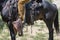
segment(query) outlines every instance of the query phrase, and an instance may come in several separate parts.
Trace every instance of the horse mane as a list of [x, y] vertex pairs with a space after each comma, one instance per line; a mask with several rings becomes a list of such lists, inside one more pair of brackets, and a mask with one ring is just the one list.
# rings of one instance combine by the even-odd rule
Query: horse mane
[[43, 0], [39, 0], [35, 1], [39, 3], [40, 2], [41, 4]]

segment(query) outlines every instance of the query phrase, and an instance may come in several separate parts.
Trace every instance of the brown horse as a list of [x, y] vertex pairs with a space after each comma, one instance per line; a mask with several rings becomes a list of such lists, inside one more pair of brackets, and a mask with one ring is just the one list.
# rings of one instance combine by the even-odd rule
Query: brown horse
[[28, 0], [18, 0], [18, 12], [19, 16], [23, 22], [24, 19], [24, 4], [30, 1]]

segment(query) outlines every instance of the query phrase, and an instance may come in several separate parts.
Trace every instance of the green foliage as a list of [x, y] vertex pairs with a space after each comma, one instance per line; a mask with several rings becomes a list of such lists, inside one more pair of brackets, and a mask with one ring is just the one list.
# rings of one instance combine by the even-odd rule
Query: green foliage
[[5, 24], [2, 20], [1, 15], [0, 18], [0, 33], [2, 31], [5, 25]]

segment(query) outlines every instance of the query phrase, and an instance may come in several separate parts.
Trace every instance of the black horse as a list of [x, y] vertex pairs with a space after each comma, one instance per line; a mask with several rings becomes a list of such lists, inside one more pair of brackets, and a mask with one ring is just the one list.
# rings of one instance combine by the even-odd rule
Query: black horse
[[0, 12], [1, 12], [3, 7], [8, 0], [0, 0]]
[[54, 26], [57, 33], [59, 33], [59, 27], [58, 14], [58, 10], [56, 5], [54, 4], [52, 4], [44, 0], [45, 1], [41, 0], [31, 0], [31, 1], [25, 4], [26, 13], [25, 14], [25, 23], [27, 23], [29, 25], [33, 25], [34, 23], [34, 21], [39, 20], [43, 20], [46, 24], [47, 27], [49, 31], [49, 40], [53, 40], [53, 32], [54, 30], [52, 25], [53, 25], [54, 22]]
[[[18, 31], [20, 33], [18, 33], [21, 37], [23, 34], [23, 30], [22, 21], [19, 19], [18, 14], [17, 6], [19, 5], [17, 5], [18, 1], [16, 0], [8, 0], [3, 8], [1, 13], [2, 19], [3, 21], [7, 23], [9, 30], [10, 30], [11, 40], [16, 40], [16, 31]], [[15, 29], [15, 26], [19, 26], [19, 27]], [[20, 28], [20, 29], [19, 30], [19, 28]], [[18, 30], [16, 30], [16, 29], [17, 29]]]

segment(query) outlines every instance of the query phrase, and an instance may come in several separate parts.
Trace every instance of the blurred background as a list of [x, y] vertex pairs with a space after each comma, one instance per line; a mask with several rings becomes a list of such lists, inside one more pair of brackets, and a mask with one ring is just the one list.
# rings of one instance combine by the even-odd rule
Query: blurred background
[[[48, 30], [44, 22], [39, 20], [35, 22], [35, 25], [34, 23], [32, 30], [33, 28], [32, 33], [31, 35], [31, 26], [25, 26], [24, 31], [24, 36], [23, 37], [19, 37], [17, 34], [16, 39], [19, 40], [48, 40]], [[6, 23], [3, 22], [1, 16], [0, 17], [0, 40], [11, 40], [10, 37], [9, 29], [8, 28], [6, 24]], [[51, 3], [55, 3], [57, 5], [59, 14], [59, 27], [60, 25], [60, 0], [45, 0]], [[54, 33], [54, 40], [60, 40], [60, 37], [59, 39], [60, 36], [58, 36], [57, 37], [55, 30]], [[26, 27], [28, 27], [28, 31], [26, 33]]]

